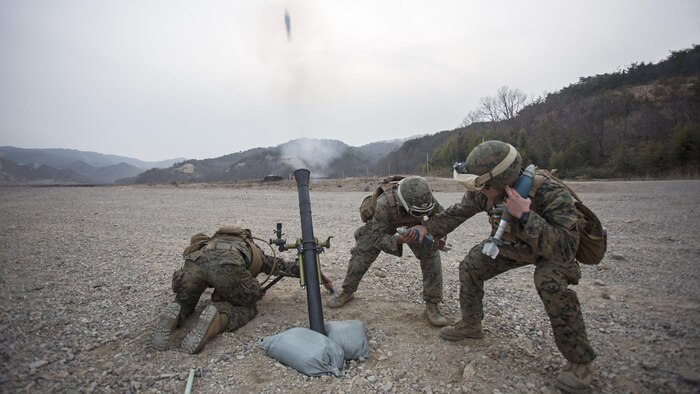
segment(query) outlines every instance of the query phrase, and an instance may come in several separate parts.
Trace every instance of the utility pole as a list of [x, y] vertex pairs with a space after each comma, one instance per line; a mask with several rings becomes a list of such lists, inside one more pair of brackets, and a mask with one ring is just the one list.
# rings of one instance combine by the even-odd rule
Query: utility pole
[[430, 154], [426, 153], [426, 175], [429, 175], [429, 155]]

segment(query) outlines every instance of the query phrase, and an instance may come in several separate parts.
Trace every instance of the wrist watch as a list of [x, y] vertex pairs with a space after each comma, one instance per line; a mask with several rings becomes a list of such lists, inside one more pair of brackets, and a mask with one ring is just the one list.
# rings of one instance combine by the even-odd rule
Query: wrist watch
[[526, 211], [528, 212], [524, 212], [519, 219], [519, 220], [523, 226], [527, 223], [528, 220], [530, 215], [530, 211]]

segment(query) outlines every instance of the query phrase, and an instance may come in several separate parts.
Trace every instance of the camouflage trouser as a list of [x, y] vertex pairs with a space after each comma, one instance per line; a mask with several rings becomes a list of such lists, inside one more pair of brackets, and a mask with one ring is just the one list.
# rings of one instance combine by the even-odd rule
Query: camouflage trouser
[[[535, 265], [534, 281], [536, 289], [544, 305], [552, 326], [556, 345], [567, 360], [576, 363], [587, 363], [593, 361], [596, 356], [588, 340], [579, 302], [575, 291], [567, 288], [569, 284], [578, 284], [580, 277], [579, 265], [574, 261], [562, 264], [539, 259]], [[527, 265], [501, 256], [493, 259], [481, 252], [485, 241], [471, 249], [459, 266], [460, 284], [460, 301], [462, 320], [468, 323], [480, 321], [484, 318], [482, 299], [484, 295], [483, 285], [485, 281], [509, 270]]]
[[[227, 331], [232, 331], [244, 325], [257, 315], [256, 302], [260, 296], [260, 289], [257, 281], [252, 277], [239, 253], [235, 251], [228, 251], [216, 250], [203, 252], [197, 257], [195, 261], [185, 260], [184, 266], [173, 274], [172, 289], [176, 295], [175, 300], [181, 307], [181, 314], [183, 318], [191, 314], [194, 310], [202, 293], [209, 287], [213, 287], [223, 301], [217, 301], [213, 303], [219, 312], [227, 315], [228, 319]], [[231, 262], [240, 260], [240, 264], [221, 264], [221, 261]]]
[[[364, 226], [356, 230], [354, 234], [356, 241], [356, 245], [351, 250], [351, 257], [349, 262], [347, 272], [342, 287], [344, 292], [350, 293], [354, 293], [357, 289], [361, 280], [371, 265], [382, 251], [374, 246], [374, 239], [367, 232]], [[430, 303], [437, 303], [442, 301], [443, 290], [441, 262], [439, 252], [423, 245], [415, 246], [413, 244], [409, 246], [414, 254], [419, 260], [423, 278], [423, 301]]]

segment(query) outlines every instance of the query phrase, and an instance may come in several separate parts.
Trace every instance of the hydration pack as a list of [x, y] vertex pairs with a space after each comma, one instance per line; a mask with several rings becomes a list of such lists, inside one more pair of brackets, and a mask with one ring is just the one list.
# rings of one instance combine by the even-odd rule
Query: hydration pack
[[389, 176], [381, 180], [380, 185], [372, 194], [365, 197], [362, 202], [359, 210], [361, 220], [365, 223], [369, 221], [373, 216], [375, 211], [377, 199], [383, 194], [385, 194], [392, 212], [398, 215], [396, 199], [393, 192], [398, 186], [399, 181], [405, 178], [405, 176], [397, 175]]
[[599, 264], [603, 258], [607, 248], [607, 232], [599, 219], [592, 210], [585, 205], [574, 191], [567, 185], [547, 170], [537, 169], [533, 182], [533, 186], [530, 193], [530, 197], [533, 197], [537, 188], [542, 184], [545, 178], [550, 178], [567, 188], [575, 200], [574, 204], [579, 220], [577, 225], [580, 236], [579, 243], [575, 257], [577, 261], [584, 264], [591, 265]]

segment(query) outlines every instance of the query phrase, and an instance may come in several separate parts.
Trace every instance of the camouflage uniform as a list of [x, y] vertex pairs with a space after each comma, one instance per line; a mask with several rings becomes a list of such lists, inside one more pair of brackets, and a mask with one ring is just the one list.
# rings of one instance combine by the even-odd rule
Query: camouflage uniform
[[[256, 303], [261, 297], [261, 289], [259, 283], [249, 270], [252, 259], [250, 247], [243, 239], [230, 236], [213, 236], [202, 249], [195, 251], [184, 256], [185, 260], [183, 267], [174, 272], [172, 280], [172, 289], [175, 294], [175, 301], [181, 306], [180, 315], [183, 319], [193, 312], [203, 292], [209, 287], [213, 287], [216, 291], [212, 296], [213, 303], [218, 311], [228, 317], [226, 331], [232, 331], [244, 325], [257, 315]], [[273, 257], [263, 255], [263, 261], [262, 272], [270, 273], [273, 263]], [[278, 267], [283, 267], [284, 261], [278, 258]]]
[[[399, 244], [395, 236], [397, 227], [422, 224], [423, 220], [409, 214], [397, 204], [392, 206], [388, 201], [386, 193], [378, 196], [373, 217], [366, 223], [355, 231], [356, 246], [351, 249], [351, 256], [345, 278], [342, 287], [344, 293], [354, 293], [364, 275], [382, 251], [386, 253], [401, 257], [403, 244]], [[442, 272], [439, 252], [430, 245], [425, 245], [415, 242], [408, 246], [419, 260], [423, 276], [423, 298], [425, 302], [435, 304], [442, 301]], [[436, 203], [432, 211], [428, 212], [427, 217], [443, 210], [443, 207]], [[395, 195], [397, 191], [391, 190], [394, 195], [394, 201], [398, 201]]]
[[[581, 275], [578, 264], [574, 259], [579, 239], [579, 234], [576, 225], [578, 219], [571, 194], [557, 179], [546, 178], [533, 197], [529, 218], [523, 223], [517, 220], [510, 224], [502, 238], [504, 244], [499, 247], [500, 253], [494, 260], [481, 252], [485, 241], [473, 247], [459, 266], [460, 284], [460, 301], [462, 320], [465, 324], [480, 323], [484, 316], [482, 302], [484, 294], [483, 285], [485, 281], [505, 271], [530, 264], [535, 264], [534, 283], [551, 322], [557, 347], [569, 362], [584, 364], [590, 363], [596, 356], [588, 340], [582, 315], [576, 293], [567, 286], [578, 284]], [[465, 221], [480, 212], [488, 212], [492, 224], [499, 222], [498, 213], [493, 207], [501, 202], [504, 194], [492, 202], [481, 192], [467, 191], [461, 202], [434, 216], [424, 224], [430, 234], [439, 237], [449, 233]]]

